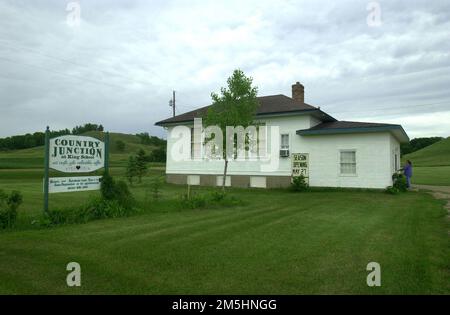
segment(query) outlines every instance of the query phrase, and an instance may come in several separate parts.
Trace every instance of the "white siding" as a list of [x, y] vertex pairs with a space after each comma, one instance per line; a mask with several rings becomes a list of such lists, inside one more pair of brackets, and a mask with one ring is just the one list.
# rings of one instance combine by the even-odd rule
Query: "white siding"
[[[311, 186], [338, 187], [375, 188], [384, 188], [391, 184], [390, 139], [389, 133], [356, 133], [354, 134], [326, 135], [321, 135], [302, 137], [303, 141], [299, 141], [296, 150], [306, 150], [309, 154], [309, 182]], [[340, 150], [356, 150], [356, 175], [340, 175]]]
[[[280, 134], [289, 133], [290, 153], [309, 153], [309, 182], [311, 186], [383, 188], [392, 184], [391, 176], [395, 168], [393, 152], [399, 148], [399, 142], [387, 132], [373, 133], [362, 133], [327, 135], [300, 136], [295, 133], [300, 129], [307, 129], [316, 123], [316, 119], [309, 116], [291, 116], [266, 119], [265, 121], [268, 126], [278, 126]], [[168, 148], [166, 172], [170, 174], [212, 174], [220, 176], [223, 172], [224, 160], [174, 162], [170, 153], [174, 140], [168, 137]], [[273, 171], [261, 172], [262, 165], [268, 163], [257, 161], [230, 161], [228, 167], [228, 175], [273, 176], [291, 176], [291, 158], [279, 158], [279, 166]], [[340, 150], [356, 150], [356, 175], [344, 176], [340, 175]]]
[[[218, 175], [223, 174], [224, 160], [209, 160], [179, 162], [175, 162], [172, 158], [170, 153], [174, 140], [168, 137], [167, 142], [167, 157], [166, 172], [172, 174], [214, 174]], [[296, 135], [296, 130], [310, 128], [310, 117], [305, 115], [300, 116], [288, 117], [278, 117], [260, 121], [265, 122], [267, 126], [278, 126], [281, 134], [285, 133], [289, 134], [290, 142], [290, 146], [294, 145], [294, 142], [299, 141], [300, 136]], [[232, 175], [261, 175], [261, 166], [269, 162], [247, 161], [229, 161], [227, 174]], [[291, 165], [290, 158], [280, 158], [280, 163], [278, 167], [275, 171], [266, 173], [270, 175], [287, 176], [291, 176]], [[169, 134], [172, 128], [168, 128]], [[269, 140], [268, 146], [271, 145]]]

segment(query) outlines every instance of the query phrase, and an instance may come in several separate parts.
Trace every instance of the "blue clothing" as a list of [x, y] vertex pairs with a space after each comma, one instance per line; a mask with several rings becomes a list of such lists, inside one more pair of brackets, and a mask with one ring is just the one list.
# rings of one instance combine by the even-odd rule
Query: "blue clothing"
[[408, 178], [408, 177], [412, 177], [412, 166], [410, 164], [406, 164], [403, 170], [404, 171], [404, 175]]
[[410, 176], [406, 176], [407, 183], [407, 187], [410, 188], [411, 186], [411, 177]]

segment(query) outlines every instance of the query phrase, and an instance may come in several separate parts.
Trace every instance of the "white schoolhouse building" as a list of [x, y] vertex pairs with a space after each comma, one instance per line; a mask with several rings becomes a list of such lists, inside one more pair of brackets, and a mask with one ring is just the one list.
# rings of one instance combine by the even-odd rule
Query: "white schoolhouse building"
[[[247, 160], [229, 160], [226, 181], [227, 186], [270, 188], [290, 186], [292, 176], [305, 175], [310, 186], [332, 187], [383, 188], [392, 185], [392, 175], [400, 166], [400, 143], [409, 142], [408, 137], [401, 125], [377, 123], [339, 121], [320, 109], [304, 102], [304, 87], [298, 82], [292, 86], [292, 98], [281, 94], [258, 97], [259, 106], [256, 113], [255, 121], [268, 129], [274, 127], [267, 137], [267, 153], [264, 158]], [[199, 185], [221, 186], [223, 178], [224, 159], [207, 159], [198, 154], [195, 158], [179, 159], [174, 148], [180, 140], [179, 130], [181, 126], [194, 130], [194, 119], [203, 117], [207, 111], [208, 106], [155, 123], [168, 131], [167, 144], [166, 179], [169, 183]], [[204, 150], [204, 140], [194, 141], [194, 132], [190, 132], [189, 158]], [[273, 130], [276, 130], [276, 138], [273, 137]]]

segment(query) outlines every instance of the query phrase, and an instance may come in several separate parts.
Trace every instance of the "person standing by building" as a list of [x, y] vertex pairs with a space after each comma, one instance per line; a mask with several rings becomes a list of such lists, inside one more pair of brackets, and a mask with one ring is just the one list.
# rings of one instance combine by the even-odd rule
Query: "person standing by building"
[[407, 185], [408, 189], [409, 189], [411, 185], [412, 169], [412, 162], [409, 160], [408, 159], [403, 169], [403, 172], [405, 176], [407, 181]]

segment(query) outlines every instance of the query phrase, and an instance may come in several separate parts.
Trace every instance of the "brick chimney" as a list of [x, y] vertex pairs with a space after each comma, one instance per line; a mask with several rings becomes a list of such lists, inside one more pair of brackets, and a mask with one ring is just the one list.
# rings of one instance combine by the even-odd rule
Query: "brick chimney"
[[293, 85], [292, 86], [292, 98], [297, 101], [303, 104], [304, 102], [304, 86], [298, 82], [297, 82]]

